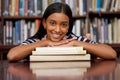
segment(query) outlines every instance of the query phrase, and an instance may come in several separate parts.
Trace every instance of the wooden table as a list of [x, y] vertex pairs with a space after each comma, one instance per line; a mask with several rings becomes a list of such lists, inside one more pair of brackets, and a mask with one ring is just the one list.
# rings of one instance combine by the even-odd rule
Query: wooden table
[[[42, 66], [39, 65], [44, 63], [42, 62], [31, 62], [27, 61], [15, 62], [9, 62], [6, 60], [1, 60], [0, 63], [0, 76], [1, 80], [120, 80], [120, 75], [119, 77], [120, 71], [120, 61], [118, 60], [103, 60], [87, 61], [91, 63], [89, 64], [91, 65], [83, 64], [85, 62], [86, 64], [86, 61], [83, 61], [77, 63], [81, 64], [82, 65], [77, 65], [79, 64], [72, 65], [77, 62], [75, 62], [46, 62], [46, 64]], [[31, 68], [31, 66], [32, 63], [37, 63], [33, 65], [34, 67], [35, 68]], [[44, 66], [47, 64], [49, 66]]]

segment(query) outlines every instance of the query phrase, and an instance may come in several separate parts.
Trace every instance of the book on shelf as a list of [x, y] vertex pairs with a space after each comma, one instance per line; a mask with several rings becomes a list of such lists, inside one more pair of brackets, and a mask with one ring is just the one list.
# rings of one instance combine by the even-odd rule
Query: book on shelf
[[30, 55], [30, 61], [71, 61], [74, 60], [72, 61], [85, 60], [90, 60], [90, 54], [87, 54], [87, 51], [82, 48], [84, 47], [79, 46], [81, 47], [36, 47], [35, 51], [32, 51], [32, 55]]

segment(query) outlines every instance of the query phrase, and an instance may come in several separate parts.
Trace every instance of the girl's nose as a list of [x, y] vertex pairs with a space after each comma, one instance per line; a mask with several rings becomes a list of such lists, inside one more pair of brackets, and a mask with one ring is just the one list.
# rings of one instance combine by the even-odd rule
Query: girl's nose
[[56, 32], [60, 32], [60, 26], [58, 24], [55, 29]]

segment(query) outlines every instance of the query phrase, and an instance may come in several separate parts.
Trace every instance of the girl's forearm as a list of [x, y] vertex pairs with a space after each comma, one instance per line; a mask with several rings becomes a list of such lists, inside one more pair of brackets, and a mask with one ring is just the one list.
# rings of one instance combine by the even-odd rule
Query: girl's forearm
[[90, 53], [99, 57], [106, 59], [114, 59], [118, 56], [117, 55], [116, 51], [109, 46], [104, 44], [92, 44], [78, 41], [76, 43], [77, 46], [83, 46], [84, 48], [85, 49]]
[[10, 50], [8, 53], [7, 57], [9, 61], [13, 61], [20, 60], [24, 58], [28, 55], [30, 55], [33, 50], [37, 47], [38, 47], [42, 46], [40, 47], [45, 46], [47, 45], [47, 41], [45, 39], [44, 41], [40, 41], [26, 45], [23, 45], [17, 46], [11, 49]]

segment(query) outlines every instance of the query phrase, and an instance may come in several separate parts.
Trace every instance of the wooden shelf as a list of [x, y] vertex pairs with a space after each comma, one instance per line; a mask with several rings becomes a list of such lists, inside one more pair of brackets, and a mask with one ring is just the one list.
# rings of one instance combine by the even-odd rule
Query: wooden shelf
[[0, 53], [8, 52], [11, 48], [15, 47], [17, 45], [0, 45]]
[[120, 43], [116, 44], [118, 43], [114, 44], [107, 44], [109, 45], [119, 53], [120, 53]]
[[16, 19], [41, 19], [43, 17], [39, 16], [4, 16], [4, 19], [13, 19], [11, 20]]
[[119, 12], [93, 12], [91, 11], [87, 13], [92, 14], [108, 14], [106, 15], [110, 14], [109, 15], [115, 14], [113, 15], [118, 14], [120, 14], [120, 10]]
[[7, 55], [8, 51], [12, 48], [16, 46], [17, 45], [0, 45], [0, 60], [3, 60], [3, 55]]
[[73, 16], [73, 19], [77, 19], [86, 18], [86, 15], [83, 15], [79, 16]]
[[89, 17], [98, 17], [111, 18], [117, 16], [115, 17], [120, 17], [120, 12], [88, 12]]

